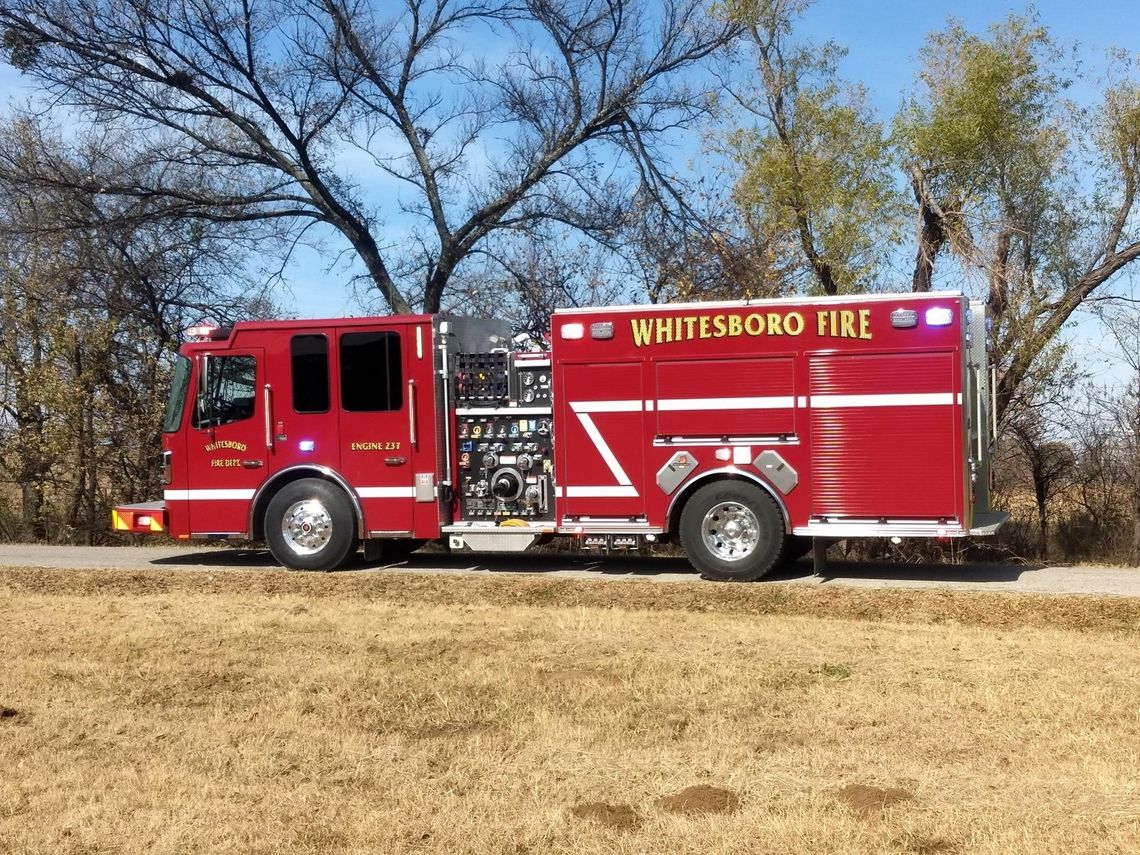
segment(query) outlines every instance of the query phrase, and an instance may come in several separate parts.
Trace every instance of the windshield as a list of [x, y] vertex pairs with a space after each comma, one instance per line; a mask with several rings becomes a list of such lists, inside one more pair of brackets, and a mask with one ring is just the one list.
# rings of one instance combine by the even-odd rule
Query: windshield
[[171, 387], [163, 421], [163, 432], [170, 433], [177, 431], [179, 427], [188, 391], [191, 368], [191, 361], [184, 356], [178, 355], [172, 374]]

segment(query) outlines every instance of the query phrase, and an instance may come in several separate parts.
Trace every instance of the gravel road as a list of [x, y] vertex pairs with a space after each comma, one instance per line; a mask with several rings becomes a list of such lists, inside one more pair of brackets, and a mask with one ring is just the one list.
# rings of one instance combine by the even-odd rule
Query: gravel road
[[[1080, 594], [1140, 597], [1140, 568], [1025, 566], [990, 564], [973, 565], [858, 563], [831, 561], [825, 576], [814, 576], [812, 562], [808, 558], [773, 575], [760, 584], [771, 583], [917, 589], [932, 588], [1050, 594]], [[685, 559], [670, 558], [521, 555], [473, 555], [417, 554], [397, 564], [353, 565], [346, 573], [403, 572], [430, 574], [530, 574], [574, 578], [639, 578], [661, 583], [698, 581]], [[233, 548], [143, 547], [80, 547], [29, 545], [0, 545], [0, 567], [98, 568], [135, 570], [147, 568], [239, 572], [243, 569], [274, 567], [268, 552]]]

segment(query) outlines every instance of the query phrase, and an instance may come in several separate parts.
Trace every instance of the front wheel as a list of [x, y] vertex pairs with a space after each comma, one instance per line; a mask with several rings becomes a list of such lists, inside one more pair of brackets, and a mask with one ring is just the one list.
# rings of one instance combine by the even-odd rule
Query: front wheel
[[319, 479], [302, 479], [287, 485], [270, 500], [265, 519], [266, 542], [273, 557], [281, 564], [291, 569], [328, 571], [338, 568], [357, 550], [355, 516], [347, 495], [335, 485]]
[[681, 542], [692, 565], [706, 578], [723, 581], [752, 581], [762, 577], [781, 561], [785, 544], [785, 533], [781, 513], [772, 498], [760, 488], [749, 482], [737, 481], [718, 481], [699, 488], [686, 503], [681, 515], [679, 529]]

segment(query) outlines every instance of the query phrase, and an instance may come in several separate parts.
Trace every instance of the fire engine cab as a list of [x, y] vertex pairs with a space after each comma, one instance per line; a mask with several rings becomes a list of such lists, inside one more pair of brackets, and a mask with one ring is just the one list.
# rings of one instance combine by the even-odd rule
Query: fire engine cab
[[198, 329], [179, 351], [163, 425], [164, 500], [114, 508], [113, 526], [125, 532], [166, 532], [179, 539], [228, 538], [264, 541], [277, 561], [293, 569], [337, 568], [363, 545], [366, 559], [399, 557], [433, 539], [457, 550], [518, 551], [556, 536], [577, 536], [586, 547], [615, 551], [676, 537], [699, 572], [712, 579], [751, 580], [810, 548], [812, 538], [965, 536], [992, 534], [1006, 519], [988, 509], [992, 406], [984, 306], [950, 292], [557, 310], [548, 351], [516, 351], [506, 322], [442, 315], [248, 322], [226, 329]]

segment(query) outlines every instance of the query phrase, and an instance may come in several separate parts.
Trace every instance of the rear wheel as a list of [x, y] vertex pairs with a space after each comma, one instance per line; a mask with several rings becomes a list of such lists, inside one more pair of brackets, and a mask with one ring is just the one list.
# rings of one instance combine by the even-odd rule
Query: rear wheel
[[266, 541], [272, 555], [281, 564], [291, 569], [328, 571], [338, 568], [356, 551], [357, 544], [355, 515], [346, 493], [331, 483], [318, 479], [302, 479], [286, 485], [268, 504], [265, 521]]
[[782, 560], [785, 543], [784, 525], [779, 509], [768, 494], [750, 482], [736, 481], [718, 481], [699, 488], [687, 502], [681, 514], [679, 529], [681, 542], [692, 565], [706, 578], [724, 581], [750, 581], [761, 578]]

